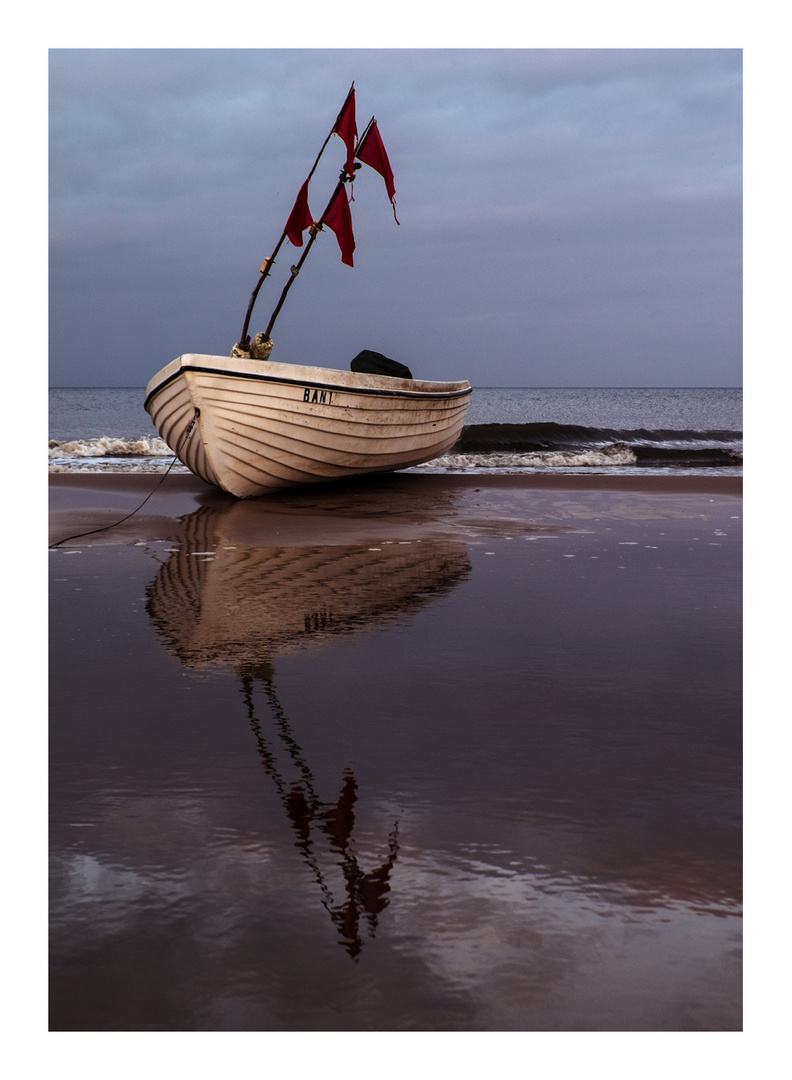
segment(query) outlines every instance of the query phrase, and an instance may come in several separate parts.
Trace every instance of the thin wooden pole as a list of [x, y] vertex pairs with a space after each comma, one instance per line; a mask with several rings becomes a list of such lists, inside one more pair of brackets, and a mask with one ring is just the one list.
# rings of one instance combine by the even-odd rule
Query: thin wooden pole
[[[266, 339], [270, 339], [272, 329], [276, 319], [282, 308], [289, 291], [300, 271], [315, 240], [317, 234], [321, 229], [324, 218], [329, 211], [340, 191], [348, 180], [345, 169], [342, 169], [341, 176], [323, 213], [317, 222], [311, 226], [309, 239], [297, 264], [291, 268], [291, 275], [284, 288], [277, 305], [272, 314], [264, 335]], [[360, 152], [367, 138], [374, 123], [374, 117], [372, 117], [358, 141], [355, 148], [355, 157]]]
[[[272, 267], [283, 243], [287, 236], [285, 228], [282, 234], [269, 258], [265, 258], [260, 269], [260, 277], [251, 295], [242, 330], [238, 343], [244, 348], [248, 348], [250, 343], [248, 332], [253, 310], [260, 290]], [[354, 89], [354, 81], [353, 81], [341, 111], [331, 131], [325, 140], [307, 177], [306, 183], [310, 181], [329, 142], [335, 132], [335, 128]]]

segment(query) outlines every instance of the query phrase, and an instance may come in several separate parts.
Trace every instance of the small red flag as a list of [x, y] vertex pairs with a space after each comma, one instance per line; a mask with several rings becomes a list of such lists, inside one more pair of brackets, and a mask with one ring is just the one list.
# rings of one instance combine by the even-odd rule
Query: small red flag
[[358, 160], [370, 166], [382, 176], [385, 182], [387, 193], [393, 207], [394, 217], [398, 224], [395, 211], [395, 190], [393, 173], [376, 122], [373, 120], [369, 133], [357, 155]]
[[353, 85], [333, 127], [332, 133], [338, 134], [346, 144], [347, 152], [347, 158], [345, 169], [348, 176], [354, 178], [354, 154], [357, 136], [355, 109], [355, 93]]
[[301, 188], [285, 228], [288, 238], [294, 246], [303, 246], [303, 231], [309, 228], [314, 223], [308, 206], [308, 180], [306, 180]]
[[353, 267], [353, 253], [355, 249], [355, 242], [352, 229], [351, 213], [344, 186], [340, 185], [321, 222], [335, 232], [341, 252], [341, 262]]

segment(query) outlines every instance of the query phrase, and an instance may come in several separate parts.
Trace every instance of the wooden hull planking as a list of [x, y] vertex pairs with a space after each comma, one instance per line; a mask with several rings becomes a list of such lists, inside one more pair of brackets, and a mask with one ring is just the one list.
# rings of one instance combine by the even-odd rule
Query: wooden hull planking
[[186, 354], [165, 367], [147, 385], [145, 406], [165, 442], [195, 475], [239, 498], [258, 496], [287, 487], [409, 467], [431, 460], [447, 451], [459, 439], [471, 393], [469, 382], [438, 383], [244, 359]]

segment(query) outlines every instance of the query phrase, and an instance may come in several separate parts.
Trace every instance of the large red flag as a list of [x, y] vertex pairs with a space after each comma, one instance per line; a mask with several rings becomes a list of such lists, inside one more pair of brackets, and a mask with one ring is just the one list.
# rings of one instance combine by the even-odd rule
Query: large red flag
[[395, 190], [393, 173], [376, 122], [373, 120], [369, 133], [366, 137], [362, 147], [356, 156], [362, 162], [369, 165], [382, 176], [385, 182], [387, 193], [393, 207], [394, 217], [398, 224], [395, 211]]
[[285, 228], [289, 240], [296, 246], [303, 246], [303, 231], [309, 228], [314, 223], [308, 206], [308, 180], [306, 180], [301, 188]]
[[340, 184], [337, 191], [321, 222], [335, 232], [341, 252], [342, 263], [353, 266], [353, 253], [355, 249], [355, 242], [353, 234], [351, 214], [344, 186]]
[[355, 93], [353, 85], [333, 127], [332, 133], [338, 134], [346, 144], [347, 152], [347, 158], [345, 169], [348, 176], [354, 179], [354, 153], [357, 136], [355, 109]]

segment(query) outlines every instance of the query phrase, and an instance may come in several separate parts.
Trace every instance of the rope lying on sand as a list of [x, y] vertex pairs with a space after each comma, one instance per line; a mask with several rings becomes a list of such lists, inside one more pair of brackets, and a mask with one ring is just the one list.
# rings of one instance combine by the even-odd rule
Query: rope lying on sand
[[[136, 515], [157, 490], [178, 460], [178, 454], [176, 454], [166, 470], [143, 501], [132, 511], [117, 521], [109, 525], [65, 537], [58, 541], [48, 545], [48, 549], [53, 549], [68, 541], [108, 530], [116, 527]], [[186, 431], [182, 442], [183, 446], [193, 429], [199, 417], [200, 413], [196, 407], [195, 413]]]

